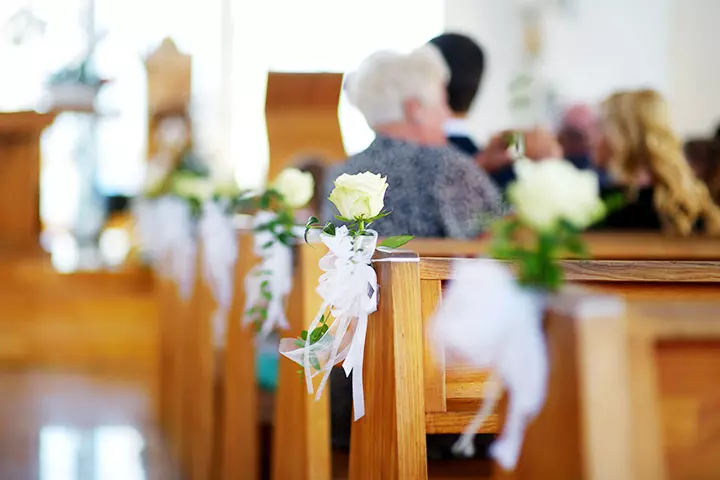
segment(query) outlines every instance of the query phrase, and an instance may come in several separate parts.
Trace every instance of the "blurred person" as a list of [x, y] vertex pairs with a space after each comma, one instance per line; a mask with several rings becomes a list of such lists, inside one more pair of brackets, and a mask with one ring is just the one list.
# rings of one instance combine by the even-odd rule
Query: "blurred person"
[[620, 209], [610, 214], [597, 228], [659, 230], [687, 236], [699, 230], [712, 235], [720, 233], [720, 208], [714, 203], [706, 186], [695, 175], [684, 155], [681, 142], [671, 127], [667, 104], [660, 94], [652, 90], [616, 92], [602, 103], [600, 119], [600, 133], [594, 148], [593, 158], [599, 167], [606, 169], [613, 185], [603, 189], [604, 196], [621, 193], [627, 203]]
[[[426, 45], [408, 54], [383, 51], [372, 55], [362, 62], [358, 70], [348, 75], [345, 85], [349, 100], [363, 115], [368, 124], [376, 132], [376, 138], [366, 150], [348, 158], [346, 162], [333, 170], [326, 185], [326, 194], [332, 189], [332, 181], [342, 173], [353, 174], [369, 171], [387, 177], [388, 188], [384, 204], [394, 214], [379, 220], [372, 225], [382, 236], [406, 234], [422, 237], [472, 238], [477, 236], [491, 219], [503, 213], [502, 199], [496, 187], [484, 171], [458, 150], [449, 146], [444, 127], [450, 115], [446, 99], [446, 88], [449, 78], [447, 67], [436, 49]], [[323, 218], [332, 219], [335, 213], [331, 204], [325, 201]]]
[[[376, 138], [366, 150], [350, 157], [344, 164], [332, 169], [327, 178], [326, 194], [331, 191], [333, 180], [342, 173], [355, 174], [367, 171], [387, 177], [388, 187], [385, 198], [385, 207], [394, 213], [373, 223], [372, 227], [382, 236], [408, 234], [420, 237], [472, 238], [480, 234], [492, 219], [502, 216], [505, 211], [500, 193], [490, 178], [468, 156], [448, 145], [444, 127], [450, 115], [447, 104], [446, 91], [449, 75], [446, 65], [436, 49], [426, 45], [408, 54], [378, 52], [364, 60], [357, 71], [348, 75], [345, 86], [350, 101], [363, 115], [368, 124], [376, 132]], [[341, 368], [335, 368], [331, 375], [332, 440], [335, 447], [349, 448], [352, 405], [351, 381]], [[431, 456], [450, 455], [452, 441], [442, 438], [428, 441], [428, 451]], [[336, 213], [331, 203], [325, 201], [323, 218], [332, 219]]]
[[[479, 146], [473, 138], [467, 121], [467, 117], [480, 89], [486, 65], [485, 54], [481, 46], [468, 36], [456, 33], [444, 33], [427, 42], [440, 52], [449, 70], [449, 80], [446, 85], [446, 95], [451, 117], [445, 123], [445, 131], [449, 143], [459, 150], [474, 158], [480, 167], [488, 173], [498, 187], [503, 191], [515, 178], [512, 162], [512, 156], [508, 153], [507, 132], [502, 132], [492, 138], [486, 148]], [[550, 133], [542, 129], [535, 129], [525, 133], [526, 156], [533, 159], [556, 158], [562, 156], [562, 151]]]

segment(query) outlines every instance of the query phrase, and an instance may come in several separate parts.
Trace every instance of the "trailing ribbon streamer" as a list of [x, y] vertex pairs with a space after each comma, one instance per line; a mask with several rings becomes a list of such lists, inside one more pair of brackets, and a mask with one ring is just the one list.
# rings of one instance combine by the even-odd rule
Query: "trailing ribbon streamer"
[[163, 197], [157, 200], [157, 216], [159, 224], [156, 235], [158, 250], [162, 251], [169, 259], [169, 275], [177, 284], [180, 295], [183, 300], [188, 300], [192, 293], [195, 276], [196, 251], [195, 224], [190, 208], [186, 201], [176, 197]]
[[143, 198], [139, 198], [133, 201], [132, 208], [133, 215], [135, 219], [141, 250], [147, 254], [152, 265], [162, 274], [164, 274], [161, 267], [164, 253], [164, 248], [157, 240], [160, 235], [159, 229], [160, 221], [158, 214], [157, 201]]
[[445, 351], [449, 364], [453, 357], [480, 369], [490, 368], [494, 371], [486, 384], [486, 396], [483, 406], [454, 447], [456, 453], [470, 456], [474, 455], [473, 438], [495, 406], [504, 386], [509, 394], [509, 408], [503, 432], [491, 447], [490, 453], [502, 467], [508, 470], [514, 469], [520, 453], [526, 426], [538, 414], [545, 402], [548, 372], [548, 360], [542, 327], [543, 313], [548, 298], [543, 292], [520, 287], [507, 267], [495, 261], [479, 259], [455, 264], [453, 281], [435, 315], [432, 325], [432, 337], [438, 351]]
[[212, 321], [215, 345], [220, 346], [224, 345], [227, 316], [231, 307], [233, 294], [235, 267], [237, 259], [237, 236], [230, 216], [224, 212], [221, 205], [213, 201], [207, 201], [203, 206], [203, 213], [198, 225], [202, 248], [203, 258], [203, 275], [209, 286], [217, 304]]
[[292, 287], [292, 249], [277, 239], [273, 232], [266, 230], [257, 230], [258, 228], [268, 224], [278, 217], [275, 213], [263, 211], [257, 213], [254, 218], [253, 225], [255, 230], [254, 237], [254, 254], [260, 258], [260, 262], [252, 268], [245, 278], [245, 292], [246, 296], [245, 313], [243, 319], [243, 325], [249, 325], [254, 321], [253, 312], [264, 309], [263, 321], [258, 338], [263, 339], [276, 329], [285, 329], [289, 327], [285, 312], [285, 300]]
[[[279, 353], [303, 366], [309, 394], [314, 392], [312, 378], [321, 373], [322, 377], [316, 393], [316, 398], [320, 398], [333, 366], [344, 360], [343, 368], [347, 376], [352, 372], [354, 416], [355, 421], [364, 415], [363, 366], [368, 317], [377, 309], [377, 275], [370, 262], [377, 246], [377, 232], [368, 229], [369, 235], [351, 237], [346, 226], [337, 228], [334, 236], [323, 234], [319, 237], [330, 250], [320, 261], [320, 268], [325, 272], [320, 278], [317, 291], [323, 300], [322, 306], [308, 329], [309, 334], [305, 342], [294, 339], [282, 339]], [[325, 321], [328, 308], [334, 320], [320, 338], [312, 338], [314, 332]]]

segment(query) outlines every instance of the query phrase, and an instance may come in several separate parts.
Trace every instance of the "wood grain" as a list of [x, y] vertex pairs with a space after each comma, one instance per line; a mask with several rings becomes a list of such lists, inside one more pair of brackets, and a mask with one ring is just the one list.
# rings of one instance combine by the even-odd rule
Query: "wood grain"
[[[304, 380], [298, 376], [299, 365], [287, 359], [281, 359], [279, 366], [273, 441], [272, 478], [276, 480], [292, 479], [303, 480], [331, 480], [331, 456], [328, 391], [316, 402], [314, 396], [308, 394]], [[297, 337], [303, 329], [307, 329], [322, 303], [315, 290], [321, 271], [318, 265], [319, 260], [328, 250], [323, 246], [299, 245], [296, 249], [296, 261], [293, 287], [288, 303], [293, 306], [288, 311], [289, 330], [283, 333], [287, 337]]]
[[[611, 260], [567, 260], [561, 262], [565, 272], [566, 280], [574, 282], [670, 283], [720, 283], [720, 262], [712, 261], [639, 261]], [[472, 259], [421, 258], [421, 274], [424, 279], [446, 280], [452, 278], [452, 268], [453, 262], [475, 262], [484, 260]]]
[[[583, 236], [591, 258], [598, 260], [672, 260], [695, 261], [720, 260], [720, 239], [708, 237], [674, 237], [651, 233], [625, 232], [591, 232]], [[488, 255], [490, 243], [490, 239], [469, 240], [415, 238], [405, 247], [418, 253], [423, 257], [463, 257]]]
[[441, 300], [442, 294], [442, 283], [435, 281], [421, 280], [420, 286], [421, 309], [423, 328], [426, 336], [423, 354], [425, 408], [427, 412], [446, 412], [446, 405], [445, 401], [446, 393], [445, 364], [444, 351], [432, 348], [433, 346], [427, 336], [429, 331], [429, 323]]
[[364, 375], [366, 414], [363, 418], [353, 424], [351, 439], [350, 480], [383, 478], [394, 480], [427, 478], [423, 378], [423, 349], [422, 312], [420, 301], [420, 280], [418, 264], [412, 261], [377, 262], [379, 284], [383, 286], [378, 312], [372, 315], [368, 326]]

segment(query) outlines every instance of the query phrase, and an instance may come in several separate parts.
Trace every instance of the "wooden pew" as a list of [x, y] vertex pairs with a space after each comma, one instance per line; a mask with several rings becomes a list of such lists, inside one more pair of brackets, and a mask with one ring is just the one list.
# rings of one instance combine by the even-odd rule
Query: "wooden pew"
[[[660, 339], [704, 339], [704, 343], [691, 342], [666, 355], [666, 373], [661, 375], [670, 390], [685, 388], [684, 395], [663, 405], [670, 411], [685, 407], [691, 432], [671, 420], [675, 433], [691, 438], [690, 442], [715, 445], [698, 433], [702, 406], [708, 410], [706, 421], [714, 418], [711, 407], [720, 397], [709, 373], [720, 368], [720, 308], [716, 307], [704, 319], [682, 323], [683, 317], [697, 315], [684, 307], [655, 305], [655, 313], [631, 308], [629, 317], [630, 363], [626, 364], [627, 335], [619, 297], [574, 291], [561, 296], [548, 320], [550, 361], [552, 366], [548, 404], [535, 424], [540, 433], [527, 433], [533, 449], [525, 451], [515, 478], [651, 478], [662, 471], [656, 448], [648, 437], [657, 438], [656, 414], [652, 407], [652, 360], [656, 355], [651, 348]], [[441, 296], [442, 282], [451, 278], [451, 259], [423, 259], [408, 251], [377, 260], [376, 265], [380, 285], [380, 310], [371, 317], [366, 347], [365, 372], [366, 417], [353, 424], [351, 445], [350, 478], [427, 478], [425, 433], [460, 433], [470, 421], [482, 398], [482, 374], [449, 367], [436, 367], [423, 340], [423, 326]], [[716, 478], [720, 462], [707, 453], [701, 468], [689, 449], [675, 448], [676, 474], [694, 469], [692, 474], [714, 472], [712, 476], [678, 478]], [[697, 398], [698, 383], [680, 370], [681, 352], [689, 350], [707, 375], [702, 398]], [[567, 416], [583, 424], [583, 431], [568, 424]], [[597, 269], [582, 272], [590, 280]], [[482, 427], [496, 426], [494, 418]], [[658, 358], [663, 362], [662, 346]]]
[[216, 423], [220, 445], [218, 450], [220, 469], [219, 480], [255, 480], [260, 478], [260, 445], [258, 433], [258, 393], [257, 389], [254, 332], [252, 328], [245, 328], [241, 324], [245, 307], [244, 278], [257, 261], [253, 251], [253, 233], [247, 228], [240, 228], [238, 234], [238, 256], [235, 279], [235, 292], [232, 308], [227, 320], [227, 340], [220, 358], [221, 372], [218, 377], [222, 398], [218, 412], [219, 416]]
[[[299, 480], [330, 480], [332, 472], [330, 434], [329, 397], [328, 391], [316, 402], [314, 396], [308, 395], [304, 380], [298, 374], [299, 366], [286, 359], [281, 359], [279, 366], [272, 453], [272, 478], [276, 480], [288, 479]], [[315, 291], [321, 271], [318, 266], [319, 259], [328, 251], [324, 245], [299, 245], [295, 251], [295, 268], [293, 288], [289, 301], [288, 318], [290, 329], [283, 336], [298, 336], [302, 330], [307, 329], [322, 303]]]
[[587, 318], [572, 311], [560, 311], [548, 317], [547, 333], [551, 370], [546, 407], [528, 430], [520, 460], [514, 473], [497, 472], [497, 479], [535, 479], [542, 473], [549, 478], [570, 479], [610, 478], [615, 479], [720, 478], [720, 441], [717, 432], [720, 391], [716, 380], [720, 371], [720, 303], [674, 302], [658, 302], [653, 304], [631, 303], [625, 314], [609, 318]]
[[[592, 257], [603, 260], [565, 262], [566, 271], [570, 280], [610, 292], [638, 298], [660, 295], [692, 299], [709, 298], [720, 293], [720, 251], [717, 240], [705, 238], [672, 238], [649, 234], [623, 233], [592, 233], [585, 236]], [[285, 359], [281, 359], [276, 407], [275, 432], [293, 432], [280, 437], [276, 433], [273, 450], [273, 479], [281, 480], [291, 470], [295, 479], [330, 479], [331, 469], [329, 465], [321, 472], [308, 470], [311, 464], [316, 469], [320, 458], [331, 458], [328, 428], [323, 424], [317, 424], [315, 419], [329, 417], [326, 400], [316, 403], [307, 393], [303, 385], [298, 385], [296, 365]], [[293, 293], [293, 298], [304, 298], [306, 303], [318, 305], [306, 312], [303, 319], [291, 314], [289, 336], [296, 336], [308, 326], [320, 303], [314, 292], [320, 272], [317, 262], [326, 251], [324, 246], [311, 247], [302, 244], [297, 250], [295, 289], [305, 293]], [[414, 239], [408, 246], [422, 257], [470, 257], [487, 254], [489, 244], [487, 240], [468, 241], [445, 239]], [[453, 381], [471, 380], [476, 391], [481, 390], [485, 375], [464, 371], [453, 371], [449, 373]], [[427, 270], [436, 269], [436, 276], [450, 275], [449, 266], [445, 258], [425, 258], [423, 264]], [[423, 303], [423, 316], [430, 316], [435, 305], [435, 301]], [[496, 433], [497, 425], [489, 421], [483, 430], [487, 433]], [[306, 451], [305, 435], [311, 435], [313, 439], [311, 452]], [[312, 415], [303, 415], [303, 406], [311, 401]], [[436, 433], [449, 433], [438, 425]], [[427, 355], [424, 361], [430, 366], [433, 360]], [[465, 387], [455, 386], [459, 393], [465, 391]], [[275, 452], [295, 452], [290, 455]], [[451, 401], [463, 402], [458, 398]], [[433, 388], [442, 389], [439, 384]]]
[[156, 275], [157, 288], [159, 349], [159, 369], [158, 416], [170, 457], [180, 471], [189, 471], [189, 453], [188, 434], [190, 427], [188, 423], [187, 376], [190, 365], [187, 350], [190, 346], [188, 338], [188, 328], [193, 316], [193, 300], [183, 300], [174, 281], [169, 278]]

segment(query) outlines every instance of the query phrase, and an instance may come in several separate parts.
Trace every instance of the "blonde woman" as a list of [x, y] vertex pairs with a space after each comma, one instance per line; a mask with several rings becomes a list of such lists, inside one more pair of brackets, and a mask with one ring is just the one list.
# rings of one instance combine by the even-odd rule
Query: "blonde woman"
[[609, 173], [613, 185], [606, 193], [621, 192], [625, 197], [626, 203], [623, 208], [611, 214], [599, 227], [607, 229], [658, 230], [685, 236], [698, 232], [714, 235], [720, 233], [720, 209], [713, 202], [707, 188], [695, 175], [683, 152], [681, 142], [670, 126], [667, 104], [660, 94], [652, 90], [618, 92], [604, 101], [601, 108], [600, 133], [595, 146], [594, 158], [598, 165]]

